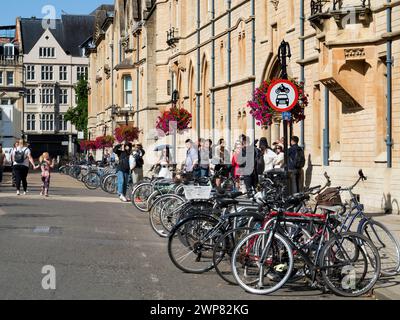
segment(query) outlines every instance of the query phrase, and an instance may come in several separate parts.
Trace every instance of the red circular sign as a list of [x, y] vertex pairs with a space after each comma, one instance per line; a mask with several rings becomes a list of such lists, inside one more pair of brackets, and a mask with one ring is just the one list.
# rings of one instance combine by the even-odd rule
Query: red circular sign
[[275, 110], [279, 112], [285, 112], [289, 111], [294, 108], [297, 104], [299, 99], [299, 94], [298, 89], [291, 81], [282, 79], [278, 79], [273, 81], [270, 85], [268, 89], [267, 96], [267, 101], [270, 106]]

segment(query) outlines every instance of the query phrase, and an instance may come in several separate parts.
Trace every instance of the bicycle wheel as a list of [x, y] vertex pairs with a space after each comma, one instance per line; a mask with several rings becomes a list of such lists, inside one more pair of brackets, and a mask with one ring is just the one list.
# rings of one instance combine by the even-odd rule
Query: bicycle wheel
[[213, 261], [212, 257], [214, 245], [224, 232], [217, 227], [219, 221], [209, 216], [195, 216], [186, 219], [177, 224], [170, 234], [168, 244], [168, 253], [171, 260], [177, 268], [187, 273], [191, 273], [200, 274], [208, 271], [213, 268]]
[[324, 246], [321, 251], [319, 264], [323, 281], [331, 291], [338, 295], [349, 297], [356, 297], [368, 293], [373, 287], [379, 278], [380, 274], [380, 259], [378, 251], [372, 242], [364, 236], [358, 233], [348, 232], [332, 237]]
[[88, 189], [93, 190], [97, 189], [100, 185], [100, 177], [98, 173], [96, 172], [92, 172], [88, 174], [85, 179], [85, 185]]
[[103, 184], [104, 189], [107, 193], [112, 194], [117, 194], [117, 176], [116, 174], [112, 174], [110, 175], [104, 179]]
[[381, 223], [372, 219], [366, 219], [365, 222], [360, 225], [359, 233], [367, 237], [374, 244], [378, 251], [380, 256], [381, 262], [381, 272], [383, 276], [393, 276], [399, 273], [400, 269], [400, 246], [399, 242], [389, 230]]
[[216, 271], [219, 276], [225, 281], [230, 284], [237, 285], [236, 281], [232, 274], [232, 268], [231, 264], [232, 256], [233, 251], [237, 244], [243, 237], [247, 235], [255, 229], [248, 227], [244, 227], [242, 228], [237, 228], [229, 231], [223, 235], [218, 240], [214, 247], [213, 254], [213, 264]]
[[169, 199], [167, 200], [161, 209], [160, 214], [160, 219], [161, 225], [165, 232], [169, 234], [172, 230], [175, 225], [177, 224], [179, 216], [179, 210], [185, 202], [186, 201], [182, 198], [176, 195], [170, 195]]
[[149, 218], [150, 224], [152, 228], [156, 233], [158, 235], [165, 238], [168, 237], [169, 233], [172, 229], [173, 226], [176, 219], [173, 219], [172, 212], [173, 214], [174, 209], [178, 208], [178, 203], [183, 203], [183, 199], [179, 198], [174, 195], [165, 195], [158, 198], [154, 203], [150, 211]]
[[152, 183], [143, 183], [136, 186], [133, 191], [132, 194], [131, 200], [134, 206], [141, 212], [148, 212], [147, 201], [147, 200], [152, 193], [154, 189]]
[[[281, 288], [288, 280], [292, 273], [294, 263], [292, 250], [287, 240], [276, 232], [273, 237], [269, 237], [270, 231], [257, 231], [241, 239], [235, 248], [232, 255], [232, 271], [236, 282], [246, 291], [253, 294], [270, 294]], [[259, 262], [264, 256], [264, 263]]]

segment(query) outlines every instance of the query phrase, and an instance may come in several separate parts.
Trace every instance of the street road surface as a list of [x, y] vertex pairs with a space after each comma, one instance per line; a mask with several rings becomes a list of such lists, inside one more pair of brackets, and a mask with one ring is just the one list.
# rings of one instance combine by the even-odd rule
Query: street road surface
[[[225, 299], [238, 301], [249, 299], [323, 299], [339, 299], [333, 295], [323, 294], [317, 290], [312, 290], [302, 285], [290, 286], [291, 290], [283, 289], [270, 296], [256, 296], [245, 293], [241, 288], [225, 284], [214, 271], [201, 275], [185, 274], [175, 268], [168, 257], [166, 240], [156, 236], [149, 225], [147, 215], [136, 211], [131, 204], [123, 204], [115, 197], [107, 195], [100, 190], [90, 192], [81, 184], [69, 177], [53, 174], [51, 183], [50, 198], [46, 199], [39, 196], [39, 174], [29, 176], [31, 186], [27, 196], [16, 196], [14, 190], [6, 184], [0, 187], [0, 299], [134, 299], [165, 300], [180, 299], [201, 300]], [[42, 279], [47, 275], [42, 273], [42, 267], [52, 265], [56, 272], [56, 290], [43, 290]]]

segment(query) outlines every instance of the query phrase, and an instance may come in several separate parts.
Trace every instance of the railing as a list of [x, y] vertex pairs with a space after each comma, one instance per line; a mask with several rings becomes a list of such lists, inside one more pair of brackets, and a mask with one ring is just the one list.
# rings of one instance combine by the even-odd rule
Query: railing
[[[330, 0], [311, 0], [310, 4], [311, 8], [311, 16], [327, 13], [329, 12], [329, 9], [324, 12], [323, 7], [324, 7], [326, 3], [330, 2]], [[332, 0], [332, 11], [339, 11], [346, 5], [346, 1], [342, 0]], [[370, 5], [370, 0], [359, 0], [360, 4], [361, 5], [355, 5], [353, 0], [351, 4], [349, 2], [349, 6], [351, 6], [361, 8], [363, 9], [370, 8], [371, 4]]]
[[311, 0], [311, 14], [312, 16], [317, 14], [321, 14], [322, 13], [322, 9], [325, 3], [330, 2], [326, 0]]
[[175, 43], [179, 42], [178, 31], [179, 30], [173, 27], [167, 31], [167, 43], [169, 46], [173, 46]]
[[13, 66], [22, 65], [23, 63], [23, 56], [21, 55], [8, 56], [0, 55], [0, 65], [5, 66]]
[[[333, 0], [333, 9], [334, 11], [342, 9], [345, 1], [341, 0]], [[361, 8], [370, 8], [370, 0], [360, 0], [361, 4]]]

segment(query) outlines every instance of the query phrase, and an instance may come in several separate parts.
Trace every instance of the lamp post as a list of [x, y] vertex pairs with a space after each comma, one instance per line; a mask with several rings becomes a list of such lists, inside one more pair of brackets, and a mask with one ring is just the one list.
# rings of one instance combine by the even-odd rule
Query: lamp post
[[[176, 142], [177, 126], [174, 126], [173, 131], [173, 159], [175, 163], [176, 161], [176, 157], [177, 151]], [[174, 90], [172, 94], [172, 107], [174, 108], [176, 107], [179, 100], [179, 94], [178, 90]]]
[[[281, 78], [284, 79], [288, 79], [287, 68], [287, 59], [291, 59], [291, 51], [289, 43], [283, 40], [280, 45], [278, 52], [278, 57], [281, 67]], [[288, 170], [289, 172], [288, 165], [288, 121], [285, 119], [283, 119], [284, 141], [284, 166], [287, 179], [288, 177]], [[288, 190], [290, 186], [289, 182], [289, 178], [288, 180]]]

